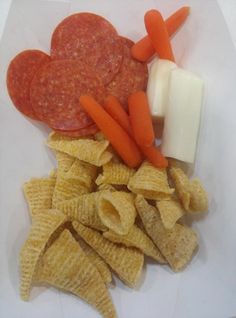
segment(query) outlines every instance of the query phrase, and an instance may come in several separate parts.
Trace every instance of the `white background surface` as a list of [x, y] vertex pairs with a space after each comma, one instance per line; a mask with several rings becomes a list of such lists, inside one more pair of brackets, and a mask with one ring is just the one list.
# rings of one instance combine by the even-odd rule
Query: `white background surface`
[[[190, 3], [192, 10], [190, 18], [173, 40], [173, 46], [177, 62], [181, 65], [200, 74], [206, 83], [206, 97], [199, 140], [199, 146], [195, 170], [196, 174], [201, 178], [209, 193], [210, 199], [210, 210], [207, 216], [192, 225], [199, 232], [200, 249], [190, 266], [182, 273], [174, 274], [164, 267], [148, 264], [144, 282], [138, 291], [129, 289], [117, 281], [118, 287], [111, 291], [114, 302], [117, 308], [119, 318], [158, 318], [228, 318], [236, 315], [236, 215], [235, 211], [236, 167], [236, 110], [235, 106], [236, 94], [235, 86], [236, 80], [236, 53], [219, 8], [214, 0], [155, 0], [122, 0], [118, 1], [104, 0], [91, 0], [85, 1], [71, 0], [71, 7], [62, 1], [43, 2], [32, 0], [18, 0], [15, 9], [11, 13], [11, 18], [5, 30], [0, 49], [1, 70], [0, 75], [0, 100], [1, 104], [0, 111], [0, 247], [0, 318], [52, 318], [94, 318], [99, 317], [95, 311], [74, 296], [58, 292], [51, 288], [46, 291], [34, 288], [30, 303], [21, 302], [18, 293], [18, 267], [17, 260], [20, 247], [26, 236], [29, 225], [28, 210], [21, 191], [21, 183], [33, 176], [42, 176], [48, 174], [54, 163], [53, 155], [43, 144], [47, 134], [45, 129], [21, 116], [11, 105], [5, 89], [5, 72], [10, 59], [21, 49], [34, 47], [48, 50], [51, 31], [62, 18], [71, 12], [78, 11], [93, 11], [108, 17], [122, 34], [137, 39], [144, 34], [143, 13], [156, 4], [166, 16], [182, 5]], [[226, 1], [232, 4], [230, 11], [234, 11], [235, 1]], [[6, 8], [8, 1], [1, 0], [0, 4]], [[235, 19], [230, 16], [229, 23]]]
[[[236, 0], [212, 0], [217, 2], [223, 14], [230, 33], [230, 34], [236, 48]], [[3, 31], [5, 23], [10, 6], [12, 0], [0, 0], [0, 38]], [[178, 0], [176, 0], [176, 3], [178, 3]], [[194, 0], [197, 1], [199, 0]]]

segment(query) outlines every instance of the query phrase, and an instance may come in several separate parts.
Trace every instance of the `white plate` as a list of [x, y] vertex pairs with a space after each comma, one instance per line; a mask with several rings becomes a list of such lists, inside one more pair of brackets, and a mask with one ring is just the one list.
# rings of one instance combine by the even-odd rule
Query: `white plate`
[[15, 0], [12, 4], [0, 48], [0, 79], [1, 83], [0, 100], [0, 275], [0, 317], [15, 318], [45, 317], [72, 318], [79, 317], [94, 318], [99, 316], [92, 308], [76, 297], [59, 292], [54, 289], [33, 288], [31, 302], [27, 303], [20, 300], [18, 292], [19, 279], [18, 268], [18, 253], [29, 228], [29, 220], [27, 208], [21, 188], [22, 183], [30, 177], [46, 175], [55, 163], [53, 156], [44, 144], [47, 133], [46, 129], [24, 117], [14, 109], [6, 91], [5, 76], [8, 63], [17, 52], [27, 48], [36, 48], [48, 51], [52, 30], [62, 18], [75, 11], [90, 11], [103, 15], [113, 23], [121, 34], [136, 40], [145, 34], [143, 19], [144, 12], [151, 8], [159, 8], [166, 17], [182, 5], [192, 5], [191, 16], [172, 41], [177, 63], [197, 73], [204, 78], [206, 85], [206, 96], [202, 120], [195, 174], [199, 176], [207, 188], [210, 198], [210, 211], [206, 218], [193, 223], [193, 227], [199, 232], [200, 249], [190, 265], [183, 273], [175, 274], [166, 268], [155, 265], [147, 265], [145, 278], [139, 290], [130, 290], [117, 280], [117, 287], [111, 293], [120, 318], [154, 318], [158, 317], [171, 318], [223, 318], [236, 316], [236, 211], [235, 205], [236, 186], [236, 55], [222, 16], [216, 2], [211, 0], [193, 1], [158, 0], [116, 0], [59, 1]]

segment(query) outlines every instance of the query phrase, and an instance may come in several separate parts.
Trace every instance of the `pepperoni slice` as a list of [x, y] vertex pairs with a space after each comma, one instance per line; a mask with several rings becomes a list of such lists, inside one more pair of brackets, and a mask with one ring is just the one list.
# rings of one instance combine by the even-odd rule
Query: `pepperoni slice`
[[18, 110], [25, 115], [33, 119], [38, 119], [33, 110], [30, 100], [30, 85], [34, 76], [39, 69], [44, 65], [50, 61], [50, 57], [46, 54], [38, 50], [25, 50], [17, 55], [10, 63], [7, 73], [7, 86], [9, 95], [13, 103]]
[[89, 136], [91, 136], [95, 134], [99, 131], [98, 127], [94, 124], [93, 124], [89, 126], [76, 131], [66, 131], [56, 130], [57, 133], [62, 135], [74, 138]]
[[30, 94], [32, 106], [35, 113], [41, 120], [48, 124], [52, 129], [59, 130], [72, 131], [79, 130], [93, 124], [92, 120], [82, 108], [79, 103], [79, 97], [83, 94], [88, 94], [92, 96], [101, 103], [105, 95], [105, 89], [95, 71], [86, 64], [76, 60], [59, 60], [57, 61], [53, 61], [41, 68], [32, 81]]
[[131, 53], [131, 47], [135, 44], [130, 40], [121, 36], [120, 39], [122, 41], [124, 50], [124, 56], [120, 71], [110, 83], [106, 87], [109, 94], [113, 95], [119, 99], [120, 103], [126, 107], [127, 105], [127, 101], [129, 96], [136, 91], [141, 90], [146, 90], [147, 83], [148, 77], [148, 71], [146, 63], [140, 62], [132, 58]]
[[51, 55], [52, 59], [79, 59], [88, 64], [96, 70], [104, 85], [109, 83], [119, 71], [123, 58], [123, 46], [114, 27], [107, 20], [100, 16], [90, 13], [78, 13], [65, 18], [56, 28], [52, 36], [51, 45]]

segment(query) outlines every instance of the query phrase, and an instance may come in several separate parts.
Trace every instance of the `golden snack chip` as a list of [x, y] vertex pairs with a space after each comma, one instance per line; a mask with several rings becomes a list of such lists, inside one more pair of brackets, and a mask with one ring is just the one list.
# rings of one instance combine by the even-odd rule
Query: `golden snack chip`
[[49, 177], [52, 178], [56, 178], [57, 176], [57, 170], [56, 169], [52, 169], [49, 174]]
[[71, 167], [73, 163], [76, 159], [75, 158], [71, 156], [66, 153], [59, 151], [55, 151], [56, 159], [57, 160], [58, 172], [60, 175], [61, 173], [63, 174], [67, 172]]
[[65, 175], [68, 178], [73, 178], [77, 180], [81, 185], [89, 189], [87, 190], [90, 191], [91, 191], [93, 187], [93, 180], [95, 179], [97, 172], [97, 167], [88, 163], [82, 161], [78, 159], [75, 159], [75, 160], [70, 168]]
[[190, 184], [189, 180], [187, 176], [182, 169], [172, 167], [169, 171], [171, 177], [174, 183], [175, 188], [178, 196], [185, 210], [188, 211], [190, 210], [190, 195], [189, 190]]
[[84, 174], [88, 176], [92, 179], [95, 179], [97, 174], [97, 166], [87, 163], [78, 159], [75, 159], [72, 165], [68, 171], [67, 174], [67, 176], [75, 177], [79, 177], [80, 174]]
[[129, 231], [128, 234], [124, 235], [120, 235], [110, 230], [103, 233], [103, 236], [113, 243], [117, 243], [125, 245], [127, 247], [135, 247], [137, 248], [146, 255], [156, 260], [160, 263], [164, 264], [166, 261], [158, 249], [153, 243], [149, 237], [139, 228], [135, 225], [133, 225]]
[[104, 165], [103, 166], [103, 174], [100, 176], [97, 184], [101, 184], [101, 183], [105, 184], [122, 185], [127, 185], [131, 176], [133, 176], [135, 172], [135, 170], [130, 168], [125, 165], [121, 163], [116, 163], [112, 161], [111, 161]]
[[160, 214], [161, 219], [163, 224], [166, 229], [172, 229], [179, 218], [181, 218], [184, 214], [183, 208], [182, 207], [178, 201], [171, 199], [173, 200], [165, 201], [158, 201], [156, 202], [156, 206]]
[[109, 143], [107, 140], [102, 141], [98, 141], [90, 139], [81, 138], [77, 139], [59, 135], [53, 131], [49, 136], [47, 144], [50, 148], [66, 153], [71, 156], [81, 160], [87, 162], [96, 166], [101, 166], [106, 163], [110, 161], [113, 155], [107, 150]]
[[20, 291], [22, 300], [29, 300], [31, 287], [34, 282], [46, 283], [79, 296], [93, 306], [106, 318], [116, 318], [116, 313], [106, 285], [112, 281], [112, 269], [121, 280], [131, 288], [135, 287], [140, 279], [144, 262], [144, 254], [163, 264], [168, 264], [173, 271], [180, 271], [189, 263], [198, 245], [196, 232], [183, 224], [185, 211], [205, 211], [208, 207], [207, 194], [198, 178], [190, 181], [181, 162], [172, 159], [167, 169], [156, 168], [146, 160], [137, 170], [131, 169], [124, 164], [103, 134], [99, 133], [92, 137], [71, 138], [54, 132], [49, 135], [47, 145], [54, 150], [57, 161], [57, 169], [52, 170], [47, 178], [32, 179], [24, 184], [24, 192], [33, 219], [31, 231], [20, 253], [20, 262], [21, 280]]
[[35, 281], [49, 284], [53, 286], [70, 292], [78, 296], [96, 308], [104, 318], [115, 318], [116, 314], [115, 309], [108, 291], [97, 268], [92, 264], [87, 256], [68, 230], [64, 230], [59, 237], [47, 250], [39, 263], [39, 266], [36, 274]]
[[82, 224], [77, 222], [73, 222], [73, 226], [79, 236], [81, 236], [105, 261], [117, 274], [124, 283], [133, 288], [137, 283], [140, 277], [142, 270], [144, 260], [144, 256], [141, 252], [136, 249], [132, 248], [128, 248], [120, 245], [115, 244], [103, 237], [100, 233], [82, 225]]
[[130, 179], [128, 185], [128, 189], [134, 193], [143, 195], [145, 198], [155, 200], [161, 200], [170, 199], [170, 196], [175, 190], [170, 188], [168, 183], [166, 169], [160, 169], [155, 167], [150, 163], [144, 162], [137, 171]]
[[113, 184], [113, 185], [107, 183], [103, 183], [103, 175], [101, 174], [99, 174], [96, 180], [95, 181], [95, 182], [97, 186], [97, 191], [99, 191], [99, 189], [103, 190], [120, 191], [126, 191], [127, 189], [128, 188], [124, 185], [117, 185]]
[[[107, 149], [112, 155], [112, 161], [118, 163], [122, 162], [121, 161], [120, 157], [118, 155], [115, 151], [113, 147], [110, 144]], [[101, 132], [96, 133], [94, 137], [95, 140], [100, 141], [107, 141], [107, 139], [105, 135], [100, 131]]]
[[183, 161], [178, 160], [173, 158], [168, 158], [169, 167], [179, 168], [183, 170], [186, 174], [187, 173], [191, 170], [189, 164]]
[[96, 133], [94, 137], [96, 139], [94, 140], [101, 141], [107, 140], [104, 134], [100, 131]]
[[101, 174], [99, 174], [96, 179], [95, 182], [97, 186], [104, 184], [103, 183], [103, 175]]
[[41, 210], [47, 209], [51, 209], [52, 207], [52, 198], [55, 186], [56, 179], [53, 177], [48, 177], [46, 178], [33, 178], [28, 181], [24, 183], [23, 188], [24, 194], [29, 207], [30, 213], [32, 218], [35, 214], [36, 214]]
[[103, 192], [99, 199], [98, 204], [98, 214], [100, 218], [104, 225], [118, 234], [122, 235], [127, 234], [130, 229], [133, 225], [135, 221], [136, 214], [136, 210], [134, 204], [134, 199], [132, 194], [130, 193], [118, 191], [113, 192], [107, 191]]
[[100, 184], [99, 186], [98, 184], [97, 191], [105, 191], [103, 190], [112, 191], [117, 191], [116, 189], [113, 185], [109, 184]]
[[173, 271], [178, 271], [184, 268], [192, 258], [193, 253], [197, 246], [197, 235], [192, 229], [185, 226], [179, 224], [175, 224], [171, 230], [167, 230], [163, 225], [159, 214], [157, 210], [154, 206], [149, 205], [147, 201], [140, 195], [138, 195], [135, 200], [136, 207], [148, 234], [159, 249], [168, 262], [171, 267]]
[[81, 195], [71, 200], [64, 201], [58, 204], [58, 209], [66, 215], [67, 215], [70, 220], [76, 220], [87, 226], [103, 231], [107, 229], [105, 225], [102, 222], [98, 214], [98, 201], [103, 192], [102, 191], [98, 192], [94, 192], [87, 194]]
[[58, 175], [55, 186], [53, 194], [52, 202], [52, 206], [53, 208], [57, 208], [59, 203], [68, 200], [72, 199], [81, 195], [89, 192], [89, 189], [81, 184], [81, 180], [80, 179], [67, 177], [64, 175]]
[[66, 220], [66, 216], [60, 212], [56, 210], [48, 210], [38, 214], [34, 216], [32, 225], [28, 237], [23, 246], [20, 253], [20, 269], [21, 275], [20, 292], [22, 300], [28, 300], [29, 298], [32, 281], [39, 258], [43, 251], [46, 245], [50, 238], [53, 234]]
[[176, 191], [180, 200], [186, 211], [197, 211], [202, 212], [207, 210], [208, 208], [208, 199], [207, 194], [202, 185], [200, 181], [201, 180], [195, 179], [191, 181], [190, 181], [188, 177], [184, 172], [184, 171], [179, 168], [171, 168], [170, 171], [170, 175], [175, 184]]
[[190, 194], [190, 209], [193, 211], [199, 211], [204, 212], [202, 211], [207, 211], [208, 207], [208, 198], [207, 194], [200, 181], [201, 180], [195, 179], [190, 182], [190, 186], [189, 190]]
[[79, 243], [80, 245], [86, 255], [89, 259], [92, 264], [96, 267], [102, 278], [104, 283], [107, 284], [111, 283], [112, 279], [111, 271], [110, 270], [108, 266], [95, 250], [93, 250], [86, 242], [81, 239], [80, 238]]

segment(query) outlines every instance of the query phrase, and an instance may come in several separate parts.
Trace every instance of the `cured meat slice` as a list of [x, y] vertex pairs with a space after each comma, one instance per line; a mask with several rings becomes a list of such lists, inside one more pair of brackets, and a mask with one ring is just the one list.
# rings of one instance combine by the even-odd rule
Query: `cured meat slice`
[[89, 13], [77, 13], [65, 18], [56, 28], [52, 36], [51, 45], [51, 55], [52, 59], [79, 59], [91, 66], [96, 70], [104, 85], [110, 82], [119, 71], [123, 57], [123, 45], [114, 27], [104, 18], [95, 14]]
[[18, 110], [25, 115], [33, 119], [38, 119], [33, 110], [31, 105], [30, 98], [30, 85], [33, 78], [38, 70], [44, 65], [50, 61], [50, 57], [42, 51], [36, 50], [26, 50], [15, 56], [15, 57], [10, 63], [7, 73], [7, 86], [9, 95], [13, 103]]
[[38, 117], [53, 129], [57, 130], [74, 131], [92, 125], [93, 121], [82, 108], [79, 103], [79, 95], [86, 94], [93, 96], [97, 101], [101, 102], [105, 95], [105, 89], [95, 71], [86, 64], [76, 60], [59, 60], [57, 61], [53, 61], [44, 67], [37, 73], [32, 82], [30, 95], [33, 109]]
[[93, 124], [89, 126], [81, 129], [80, 130], [72, 131], [67, 131], [57, 130], [56, 132], [61, 135], [70, 137], [74, 138], [86, 136], [91, 136], [97, 133], [99, 129], [98, 128], [95, 124]]
[[142, 90], [146, 90], [147, 83], [148, 77], [148, 71], [146, 63], [140, 62], [132, 58], [131, 53], [131, 47], [135, 44], [130, 40], [121, 36], [119, 40], [123, 42], [124, 56], [123, 61], [119, 72], [110, 83], [106, 86], [108, 93], [118, 98], [122, 105], [127, 106], [127, 101], [129, 96], [136, 91]]

